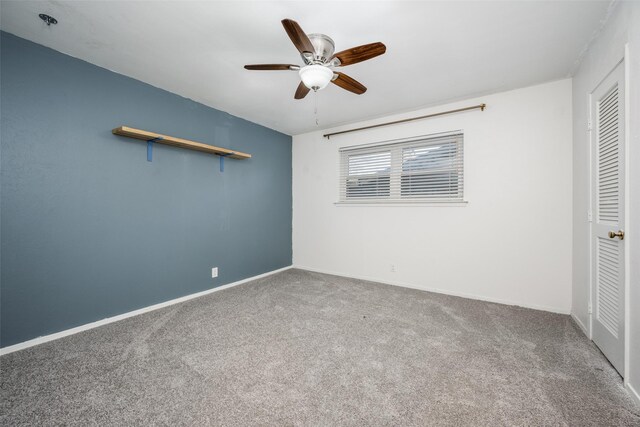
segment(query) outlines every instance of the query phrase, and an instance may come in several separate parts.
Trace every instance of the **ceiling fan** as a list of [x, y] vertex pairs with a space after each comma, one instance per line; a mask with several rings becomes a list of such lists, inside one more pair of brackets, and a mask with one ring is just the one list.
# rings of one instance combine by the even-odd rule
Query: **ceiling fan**
[[368, 89], [356, 80], [343, 73], [333, 70], [333, 68], [350, 65], [370, 59], [385, 53], [387, 47], [382, 43], [378, 42], [355, 47], [334, 54], [335, 45], [331, 38], [323, 34], [305, 34], [301, 27], [296, 21], [289, 19], [283, 19], [281, 24], [300, 53], [305, 66], [290, 64], [268, 64], [244, 65], [246, 70], [290, 70], [299, 72], [301, 81], [295, 93], [294, 99], [303, 99], [310, 90], [318, 91], [323, 89], [331, 82], [344, 89], [359, 95], [363, 93]]

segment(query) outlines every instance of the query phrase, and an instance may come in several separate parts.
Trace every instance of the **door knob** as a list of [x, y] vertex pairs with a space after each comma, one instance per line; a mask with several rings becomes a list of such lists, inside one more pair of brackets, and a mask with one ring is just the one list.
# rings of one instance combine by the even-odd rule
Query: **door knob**
[[608, 237], [613, 239], [613, 238], [617, 237], [621, 240], [625, 239], [624, 238], [624, 231], [620, 230], [618, 232], [610, 231], [609, 231], [608, 235], [610, 236]]

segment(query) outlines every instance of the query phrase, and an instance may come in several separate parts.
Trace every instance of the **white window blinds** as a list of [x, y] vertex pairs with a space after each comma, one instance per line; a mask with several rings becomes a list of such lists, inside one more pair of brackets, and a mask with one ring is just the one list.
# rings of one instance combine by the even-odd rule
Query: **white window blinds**
[[340, 185], [339, 196], [340, 202], [352, 203], [391, 202], [463, 202], [463, 136], [460, 132], [443, 136], [423, 137], [399, 142], [387, 143], [364, 147], [348, 147], [341, 149]]

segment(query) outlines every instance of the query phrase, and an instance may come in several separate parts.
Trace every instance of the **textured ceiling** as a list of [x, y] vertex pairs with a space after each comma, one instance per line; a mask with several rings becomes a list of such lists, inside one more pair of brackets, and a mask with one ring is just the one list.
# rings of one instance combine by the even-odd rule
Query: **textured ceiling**
[[[316, 101], [320, 129], [492, 92], [526, 86], [569, 76], [587, 45], [607, 13], [610, 2], [553, 1], [545, 2], [412, 2], [392, 1], [370, 2], [203, 2], [181, 1], [156, 2], [44, 1], [1, 1], [0, 29], [73, 56], [288, 134], [296, 134], [317, 129], [314, 113]], [[356, 96], [333, 85], [300, 101], [292, 99], [300, 77], [293, 71], [246, 71], [242, 65], [252, 63], [301, 63], [299, 56], [279, 22], [284, 18], [296, 19], [307, 33], [325, 33], [335, 40], [337, 50], [380, 40], [387, 45], [387, 53], [375, 59], [340, 69], [369, 87], [364, 95]], [[41, 11], [58, 18], [58, 25], [47, 27], [37, 16]]]

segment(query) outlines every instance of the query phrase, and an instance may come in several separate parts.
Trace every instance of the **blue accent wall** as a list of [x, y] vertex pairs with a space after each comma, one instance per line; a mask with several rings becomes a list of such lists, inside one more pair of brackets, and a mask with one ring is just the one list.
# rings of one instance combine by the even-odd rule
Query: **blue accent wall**
[[[292, 250], [291, 137], [3, 32], [0, 33], [0, 136], [1, 140], [0, 247], [0, 346], [7, 346], [291, 265]], [[224, 174], [220, 172], [219, 158], [213, 155], [155, 144], [152, 163], [147, 162], [146, 142], [115, 136], [110, 131], [121, 124], [252, 153], [252, 160], [225, 160]], [[219, 267], [219, 278], [211, 279], [211, 267]], [[188, 68], [178, 78], [191, 79]]]

